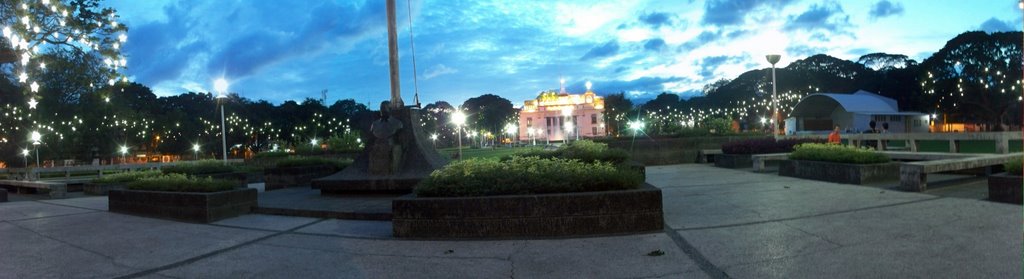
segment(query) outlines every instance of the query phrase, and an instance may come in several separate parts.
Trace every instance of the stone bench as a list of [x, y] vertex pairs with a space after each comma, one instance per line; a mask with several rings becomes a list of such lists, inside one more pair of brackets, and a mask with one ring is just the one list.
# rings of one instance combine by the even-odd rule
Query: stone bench
[[6, 189], [2, 188], [0, 188], [0, 202], [7, 202], [8, 200], [8, 193]]
[[769, 154], [754, 154], [750, 157], [753, 164], [754, 172], [764, 172], [766, 168], [766, 161], [773, 161], [787, 160], [790, 153], [773, 153]]
[[900, 168], [900, 186], [903, 190], [919, 192], [927, 190], [927, 174], [933, 173], [984, 168], [986, 169], [986, 174], [991, 174], [991, 167], [994, 166], [1004, 164], [1013, 159], [1021, 157], [1023, 153], [1016, 153], [1012, 154], [990, 155], [981, 155], [964, 158], [944, 159], [939, 160], [901, 163]]
[[924, 161], [940, 160], [949, 159], [969, 158], [981, 156], [985, 156], [982, 154], [948, 153], [944, 152], [918, 152], [896, 151], [880, 151], [879, 153], [884, 154], [895, 160]]
[[697, 163], [709, 163], [714, 162], [714, 155], [724, 154], [723, 153], [721, 149], [705, 149], [698, 151], [698, 154]]
[[38, 181], [3, 180], [0, 180], [0, 186], [5, 186], [15, 188], [21, 192], [22, 189], [29, 189], [44, 190], [48, 192], [51, 198], [63, 198], [67, 197], [67, 184], [65, 183]]

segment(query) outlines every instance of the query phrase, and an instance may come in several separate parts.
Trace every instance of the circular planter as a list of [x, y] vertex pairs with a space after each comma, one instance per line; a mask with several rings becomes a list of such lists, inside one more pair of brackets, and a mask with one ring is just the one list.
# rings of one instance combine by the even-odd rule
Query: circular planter
[[990, 200], [1000, 202], [1020, 204], [1024, 201], [1024, 194], [1022, 194], [1022, 185], [1024, 185], [1024, 176], [1012, 175], [1004, 173], [988, 176], [988, 192]]
[[129, 190], [110, 190], [108, 200], [109, 210], [113, 212], [130, 214], [148, 217], [161, 218], [200, 223], [208, 223], [223, 219], [234, 217], [251, 212], [252, 208], [257, 206], [257, 189], [246, 188], [227, 191], [205, 193]]
[[265, 191], [268, 191], [291, 187], [310, 187], [313, 179], [325, 177], [335, 173], [338, 171], [335, 166], [327, 165], [314, 165], [316, 166], [282, 167], [268, 168], [264, 170]]
[[750, 168], [753, 166], [752, 155], [748, 154], [715, 154], [714, 157], [714, 165], [717, 167], [735, 169], [746, 168]]
[[895, 162], [872, 164], [853, 164], [800, 160], [784, 160], [780, 162], [779, 171], [779, 175], [838, 183], [862, 185], [874, 182], [893, 180], [899, 179], [899, 164]]
[[645, 183], [639, 189], [614, 191], [477, 197], [429, 197], [421, 198], [409, 195], [393, 200], [393, 213], [392, 222], [395, 237], [407, 238], [444, 238], [467, 239], [554, 237], [626, 234], [659, 231], [663, 230], [662, 190]]

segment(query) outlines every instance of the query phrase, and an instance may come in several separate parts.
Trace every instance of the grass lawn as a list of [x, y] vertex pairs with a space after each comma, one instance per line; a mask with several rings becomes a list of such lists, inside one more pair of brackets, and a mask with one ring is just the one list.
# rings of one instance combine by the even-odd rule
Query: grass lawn
[[[504, 145], [503, 147], [489, 148], [479, 148], [473, 149], [464, 147], [462, 151], [465, 159], [475, 158], [498, 159], [504, 156], [519, 152], [522, 152], [530, 150], [541, 149], [541, 146], [516, 147], [510, 148]], [[458, 148], [445, 148], [437, 150], [446, 158], [452, 158], [452, 155], [458, 152]]]

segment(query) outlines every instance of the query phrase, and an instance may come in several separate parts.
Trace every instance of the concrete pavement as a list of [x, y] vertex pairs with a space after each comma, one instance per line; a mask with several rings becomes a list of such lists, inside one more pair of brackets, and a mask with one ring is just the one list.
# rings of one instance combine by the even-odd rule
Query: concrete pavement
[[0, 203], [0, 278], [226, 278], [246, 277], [275, 278], [801, 278], [925, 277], [930, 278], [1021, 278], [1022, 225], [1021, 206], [859, 186], [834, 184], [697, 165], [650, 166], [647, 171], [649, 183], [663, 189], [667, 231], [653, 234], [567, 239], [484, 241], [410, 241], [390, 238], [391, 222], [324, 219], [251, 214], [207, 225], [145, 218], [106, 212], [106, 197], [93, 197]]

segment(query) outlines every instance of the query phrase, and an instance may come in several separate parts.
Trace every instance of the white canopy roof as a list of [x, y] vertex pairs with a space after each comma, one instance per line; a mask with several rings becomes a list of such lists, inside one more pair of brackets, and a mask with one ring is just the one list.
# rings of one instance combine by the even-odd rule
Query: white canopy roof
[[792, 117], [797, 117], [816, 116], [820, 117], [829, 116], [834, 111], [836, 107], [841, 107], [848, 112], [862, 114], [899, 114], [897, 101], [893, 99], [885, 97], [866, 91], [861, 90], [852, 94], [830, 93], [822, 93], [814, 94], [804, 97], [796, 106], [791, 114]]

